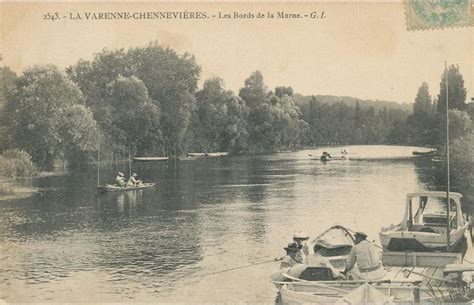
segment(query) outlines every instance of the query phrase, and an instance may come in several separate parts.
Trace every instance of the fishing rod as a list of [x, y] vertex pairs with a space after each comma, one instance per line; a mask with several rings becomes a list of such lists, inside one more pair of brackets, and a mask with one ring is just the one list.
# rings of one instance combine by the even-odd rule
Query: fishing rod
[[[151, 180], [143, 181], [143, 183], [161, 182], [171, 182], [178, 181], [180, 182], [185, 181], [189, 181], [187, 180], [171, 179], [167, 180]], [[196, 181], [199, 182], [201, 181]]]
[[241, 266], [236, 267], [228, 269], [202, 274], [200, 274], [188, 277], [189, 278], [202, 277], [206, 276], [219, 274], [227, 272], [236, 270], [241, 269], [247, 268], [259, 265], [266, 264], [272, 262], [274, 263], [277, 260], [273, 259], [271, 260], [265, 261], [247, 265]]
[[143, 181], [144, 183], [159, 182], [185, 182], [187, 181], [195, 183], [196, 182], [209, 182], [212, 180], [192, 180], [174, 179], [168, 179], [166, 180], [151, 180]]
[[[383, 247], [375, 243], [375, 239], [374, 241], [366, 240], [371, 243], [378, 248], [383, 250]], [[347, 231], [349, 231], [354, 234], [355, 234], [357, 233], [352, 230], [348, 228], [344, 227]]]

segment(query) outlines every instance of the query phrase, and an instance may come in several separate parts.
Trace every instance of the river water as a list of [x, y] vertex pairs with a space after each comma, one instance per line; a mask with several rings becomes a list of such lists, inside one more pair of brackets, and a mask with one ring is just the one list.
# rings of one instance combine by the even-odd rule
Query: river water
[[[158, 302], [213, 303], [245, 302], [258, 303], [274, 303], [278, 294], [269, 280], [269, 274], [280, 265], [276, 262], [257, 264], [285, 254], [283, 247], [291, 241], [293, 232], [303, 230], [313, 237], [333, 224], [341, 224], [352, 229], [366, 232], [370, 239], [378, 240], [379, 228], [401, 221], [406, 193], [435, 188], [430, 179], [433, 169], [430, 157], [402, 161], [398, 157], [411, 155], [414, 147], [374, 146], [348, 146], [349, 156], [359, 160], [320, 162], [321, 149], [267, 155], [207, 158], [187, 161], [132, 164], [134, 169], [145, 181], [158, 181], [156, 188], [124, 193], [109, 193], [98, 195], [95, 188], [97, 171], [95, 167], [68, 175], [35, 179], [32, 184], [50, 189], [45, 196], [0, 203], [0, 298], [8, 302]], [[101, 183], [113, 182], [117, 166], [123, 170], [123, 164], [103, 164], [101, 170]], [[335, 147], [323, 149], [334, 155], [342, 149]], [[256, 266], [219, 273], [218, 272], [251, 264]]]

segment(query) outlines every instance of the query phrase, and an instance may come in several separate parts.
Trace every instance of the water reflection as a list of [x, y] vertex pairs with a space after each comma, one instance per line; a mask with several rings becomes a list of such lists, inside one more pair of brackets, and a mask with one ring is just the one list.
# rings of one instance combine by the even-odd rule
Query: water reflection
[[[318, 155], [323, 149], [269, 155], [198, 159], [194, 161], [133, 164], [133, 169], [145, 181], [156, 181], [156, 188], [122, 193], [108, 193], [98, 196], [96, 190], [96, 169], [92, 167], [84, 171], [61, 177], [49, 177], [37, 181], [38, 185], [56, 189], [42, 198], [32, 198], [0, 205], [0, 241], [5, 259], [0, 260], [0, 297], [11, 302], [37, 302], [53, 300], [57, 302], [122, 302], [128, 300], [135, 302], [167, 302], [208, 303], [239, 302], [274, 302], [276, 290], [267, 279], [278, 263], [265, 264], [204, 277], [199, 275], [268, 260], [283, 254], [283, 248], [295, 231], [304, 230], [313, 236], [337, 222], [352, 228], [363, 230], [375, 239], [380, 228], [401, 219], [406, 193], [432, 187], [430, 176], [431, 167], [420, 161], [392, 161], [388, 160], [333, 162], [324, 163], [310, 158], [309, 154]], [[117, 170], [108, 164], [101, 167], [101, 183], [112, 182]], [[348, 150], [360, 154], [371, 147], [355, 147]], [[396, 154], [411, 154], [412, 148], [404, 148]], [[394, 147], [383, 147], [376, 150], [385, 154]], [[71, 291], [71, 287], [79, 287], [91, 293]]]

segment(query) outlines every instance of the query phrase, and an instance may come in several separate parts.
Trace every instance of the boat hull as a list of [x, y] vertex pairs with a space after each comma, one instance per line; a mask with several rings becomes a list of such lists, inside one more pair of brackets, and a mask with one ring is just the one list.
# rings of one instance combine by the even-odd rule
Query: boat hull
[[134, 157], [133, 160], [135, 162], [151, 162], [168, 161], [169, 159], [169, 157]]
[[131, 191], [144, 189], [149, 188], [151, 188], [155, 186], [155, 183], [144, 183], [138, 186], [128, 187], [121, 187], [113, 185], [99, 186], [98, 189], [101, 192], [118, 192]]
[[[280, 290], [281, 300], [281, 304], [319, 304], [323, 305], [328, 304], [354, 304], [344, 300], [346, 293], [340, 293], [336, 290], [329, 288], [324, 288], [319, 286], [301, 285], [292, 283], [283, 285]], [[376, 284], [372, 286], [379, 292], [385, 295], [391, 295], [393, 304], [413, 304], [413, 298], [415, 286], [408, 284], [393, 284], [387, 283], [385, 284]], [[436, 293], [428, 289], [420, 289], [420, 304], [439, 304], [443, 294], [445, 296], [450, 294], [450, 289], [438, 287]], [[334, 288], [348, 291], [348, 293], [360, 287], [363, 284], [354, 285], [348, 284], [342, 285], [331, 286]]]
[[[440, 252], [447, 252], [446, 239], [446, 235], [442, 234], [427, 233], [421, 232], [391, 231], [387, 232], [380, 232], [380, 238], [381, 244], [384, 250], [399, 252], [400, 251], [431, 252], [439, 251]], [[465, 233], [467, 226], [453, 232], [450, 237], [451, 243], [449, 252], [461, 253], [465, 250], [466, 240]]]

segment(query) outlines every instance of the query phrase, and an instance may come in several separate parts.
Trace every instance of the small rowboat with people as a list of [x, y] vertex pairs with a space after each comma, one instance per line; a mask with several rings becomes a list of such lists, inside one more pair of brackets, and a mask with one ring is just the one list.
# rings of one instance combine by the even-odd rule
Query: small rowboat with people
[[[349, 230], [342, 227], [335, 226], [327, 230], [311, 242], [309, 248], [314, 252], [308, 255], [307, 262], [295, 265], [290, 268], [281, 269], [278, 277], [276, 272], [272, 273], [271, 280], [279, 290], [282, 304], [412, 304], [454, 303], [472, 299], [474, 268], [474, 264], [466, 263], [460, 253], [402, 252], [380, 251], [381, 262], [379, 276], [372, 278], [369, 271], [361, 274], [366, 278], [353, 278], [350, 273], [339, 273], [339, 277], [335, 271], [342, 270], [348, 261], [352, 250], [355, 246]], [[332, 262], [337, 258], [343, 260], [342, 264]]]
[[326, 230], [310, 242], [309, 247], [312, 251], [312, 255], [307, 256], [308, 264], [311, 264], [313, 260], [318, 260], [321, 258], [325, 258], [332, 267], [339, 272], [344, 272], [350, 251], [354, 245], [354, 238], [347, 228], [339, 225], [335, 225]]
[[143, 183], [136, 186], [125, 186], [123, 187], [111, 184], [107, 184], [104, 186], [99, 186], [98, 189], [101, 192], [111, 192], [128, 191], [139, 190], [153, 187], [157, 184], [153, 183]]
[[340, 160], [348, 160], [348, 157], [345, 155], [337, 156], [333, 156], [326, 152], [322, 152], [324, 153], [321, 155], [319, 160], [322, 162], [326, 162]]
[[273, 272], [271, 277], [277, 287], [281, 286], [280, 282], [288, 280], [289, 277], [295, 277], [307, 281], [334, 279], [338, 277], [340, 273], [344, 271], [346, 267], [346, 263], [349, 259], [349, 255], [351, 250], [354, 245], [354, 239], [347, 228], [339, 225], [335, 225], [326, 230], [311, 241], [309, 242], [298, 241], [299, 237], [297, 232], [293, 239], [299, 246], [299, 252], [297, 260], [301, 263], [289, 268], [282, 268], [278, 271]]

